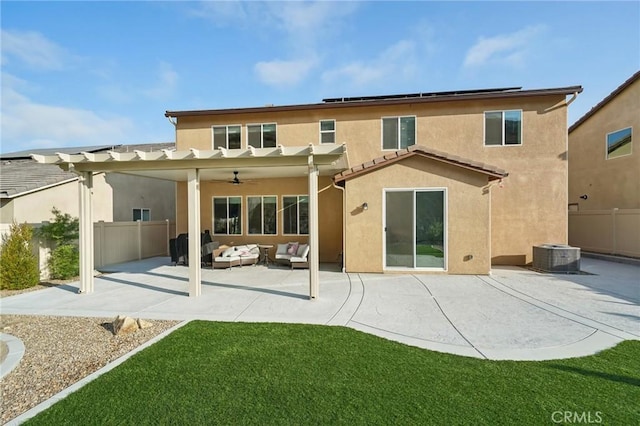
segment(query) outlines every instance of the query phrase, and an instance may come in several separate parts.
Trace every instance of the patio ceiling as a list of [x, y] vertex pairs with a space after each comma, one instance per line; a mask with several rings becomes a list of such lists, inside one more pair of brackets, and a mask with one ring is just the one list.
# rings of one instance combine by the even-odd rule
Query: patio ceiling
[[123, 153], [111, 151], [104, 153], [89, 153], [73, 154], [57, 153], [53, 155], [31, 155], [37, 162], [45, 164], [55, 164], [66, 170], [71, 169], [77, 172], [114, 172], [177, 181], [188, 181], [188, 170], [199, 169], [201, 182], [214, 180], [227, 181], [232, 180], [234, 171], [238, 171], [241, 180], [262, 179], [286, 177], [307, 177], [310, 158], [317, 167], [320, 175], [333, 175], [349, 168], [345, 145], [327, 144], [290, 147], [235, 149], [202, 150], [192, 149], [182, 151], [164, 150], [153, 152], [138, 151]]

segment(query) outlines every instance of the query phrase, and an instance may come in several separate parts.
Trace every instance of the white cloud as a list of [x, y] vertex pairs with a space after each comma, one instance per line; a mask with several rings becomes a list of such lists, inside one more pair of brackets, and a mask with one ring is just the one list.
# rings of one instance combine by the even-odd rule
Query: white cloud
[[116, 144], [130, 139], [129, 134], [134, 127], [132, 121], [125, 117], [103, 117], [90, 110], [43, 104], [33, 101], [17, 90], [22, 84], [21, 80], [7, 74], [2, 74], [2, 107], [0, 113], [0, 126], [2, 134], [2, 150], [7, 152], [39, 147], [105, 144]]
[[409, 40], [401, 40], [383, 51], [374, 59], [367, 61], [355, 61], [335, 69], [329, 70], [323, 73], [322, 78], [325, 83], [355, 86], [367, 86], [382, 83], [386, 80], [392, 78], [396, 80], [411, 78], [417, 73], [418, 68], [417, 64], [416, 43]]
[[1, 31], [2, 51], [2, 59], [3, 65], [15, 58], [25, 63], [29, 66], [33, 68], [45, 70], [61, 70], [66, 66], [65, 61], [71, 58], [66, 50], [46, 38], [38, 32], [28, 31], [1, 30]]
[[161, 62], [157, 71], [158, 81], [155, 86], [145, 90], [142, 92], [151, 99], [160, 100], [164, 100], [171, 96], [175, 91], [179, 77], [178, 73], [173, 68], [169, 63]]
[[545, 27], [541, 24], [536, 26], [530, 26], [514, 33], [498, 35], [493, 37], [480, 37], [476, 43], [467, 52], [464, 62], [464, 67], [475, 67], [484, 65], [490, 62], [494, 62], [505, 63], [514, 66], [521, 66], [525, 58], [527, 50], [535, 37], [544, 31]]
[[274, 86], [283, 87], [294, 86], [303, 81], [316, 63], [315, 59], [302, 59], [298, 60], [276, 60], [259, 62], [253, 67], [258, 77], [263, 83]]

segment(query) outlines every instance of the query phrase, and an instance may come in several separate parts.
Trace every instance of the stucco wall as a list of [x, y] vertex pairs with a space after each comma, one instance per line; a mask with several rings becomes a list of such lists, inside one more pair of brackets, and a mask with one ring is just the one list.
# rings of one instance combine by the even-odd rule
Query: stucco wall
[[[569, 134], [569, 203], [577, 203], [579, 210], [596, 210], [617, 208], [624, 209], [640, 209], [640, 145], [638, 141], [640, 137], [640, 80], [637, 80]], [[632, 154], [606, 160], [606, 134], [632, 126]], [[578, 198], [583, 195], [588, 195], [586, 200]]]
[[[384, 272], [383, 249], [383, 219], [384, 189], [405, 188], [409, 189], [446, 188], [447, 194], [448, 272], [456, 274], [488, 274], [490, 270], [490, 192], [486, 175], [474, 172], [428, 159], [413, 157], [346, 181], [347, 200], [346, 213], [346, 271], [351, 272]], [[369, 205], [366, 211], [360, 208], [365, 201]]]
[[113, 189], [113, 221], [132, 221], [132, 208], [146, 208], [150, 209], [151, 221], [165, 220], [169, 218], [170, 222], [175, 220], [175, 182], [158, 179], [114, 173], [109, 173], [106, 177], [106, 181]]
[[[79, 203], [78, 180], [70, 182], [20, 196], [13, 199], [11, 203], [13, 210], [13, 219], [18, 222], [37, 223], [53, 219], [51, 211], [54, 206], [63, 213], [67, 213], [74, 217], [79, 217]], [[113, 192], [111, 186], [106, 182], [104, 173], [93, 175], [93, 215], [94, 221], [104, 220], [108, 222], [113, 220], [112, 201]]]
[[[524, 264], [532, 261], [532, 246], [546, 242], [567, 243], [567, 111], [563, 96], [553, 95], [516, 99], [403, 104], [392, 106], [368, 106], [315, 110], [272, 112], [267, 108], [263, 112], [248, 114], [230, 112], [214, 116], [179, 117], [176, 138], [177, 149], [212, 149], [211, 124], [242, 124], [242, 146], [246, 148], [246, 123], [277, 123], [277, 143], [287, 146], [317, 144], [319, 139], [319, 119], [336, 119], [336, 143], [347, 143], [349, 163], [353, 166], [384, 155], [381, 139], [381, 118], [387, 116], [416, 115], [417, 144], [502, 168], [509, 173], [502, 186], [492, 192], [492, 227], [491, 250], [493, 264]], [[519, 109], [523, 111], [522, 128], [522, 146], [484, 147], [484, 111]]]
[[[282, 195], [308, 195], [308, 182], [307, 177], [300, 178], [262, 179], [244, 183], [240, 185], [234, 185], [224, 182], [212, 182], [202, 181], [200, 186], [201, 204], [201, 231], [208, 229], [213, 233], [213, 220], [212, 205], [214, 196], [242, 196], [242, 235], [212, 235], [213, 240], [228, 245], [237, 245], [249, 243], [272, 244], [295, 242], [305, 243], [309, 241], [307, 235], [283, 235], [282, 202]], [[320, 192], [318, 196], [319, 208], [319, 246], [321, 262], [336, 262], [342, 249], [342, 193], [331, 185], [331, 180], [327, 177], [320, 177], [318, 185]], [[247, 196], [259, 196], [261, 195], [277, 196], [277, 235], [248, 235], [248, 231]], [[177, 185], [177, 234], [188, 232], [187, 209], [187, 188], [186, 183], [180, 181]], [[270, 253], [273, 259], [275, 252], [275, 246]]]

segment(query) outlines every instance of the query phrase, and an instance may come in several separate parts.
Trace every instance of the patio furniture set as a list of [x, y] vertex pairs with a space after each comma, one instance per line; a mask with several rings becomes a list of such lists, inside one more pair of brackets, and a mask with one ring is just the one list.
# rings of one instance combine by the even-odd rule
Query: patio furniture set
[[212, 268], [231, 268], [235, 266], [252, 265], [262, 263], [268, 266], [270, 262], [274, 263], [287, 264], [293, 269], [298, 268], [308, 268], [308, 263], [309, 245], [295, 242], [291, 242], [287, 244], [278, 244], [274, 260], [269, 257], [269, 251], [274, 245], [252, 244], [233, 246], [223, 246], [214, 250]]
[[[209, 231], [205, 231], [201, 236], [201, 264], [205, 266], [210, 265], [214, 268], [231, 268], [235, 266], [254, 265], [261, 263], [268, 266], [270, 262], [289, 265], [291, 269], [300, 268], [308, 268], [309, 245], [296, 242], [290, 242], [286, 244], [278, 244], [274, 259], [270, 258], [269, 251], [275, 245], [263, 244], [249, 244], [234, 246], [221, 245], [217, 242], [212, 240]], [[189, 264], [188, 253], [188, 234], [181, 234], [169, 241], [171, 259], [174, 265], [181, 262], [185, 265]]]

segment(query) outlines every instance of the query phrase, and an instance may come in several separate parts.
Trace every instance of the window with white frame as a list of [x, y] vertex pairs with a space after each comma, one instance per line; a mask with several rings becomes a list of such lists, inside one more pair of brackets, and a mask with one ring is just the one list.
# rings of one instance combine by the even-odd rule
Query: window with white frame
[[488, 111], [484, 113], [485, 123], [484, 142], [485, 146], [522, 145], [522, 110], [508, 110], [506, 111]]
[[296, 196], [283, 196], [283, 235], [307, 235], [309, 232], [309, 216], [308, 195], [298, 195]]
[[257, 148], [276, 147], [276, 123], [271, 123], [269, 124], [255, 124], [247, 125], [247, 135], [248, 145]]
[[241, 235], [242, 233], [241, 219], [242, 215], [242, 197], [213, 197], [213, 226], [214, 234], [223, 235]]
[[632, 128], [631, 127], [623, 129], [614, 132], [608, 133], [606, 137], [606, 145], [607, 153], [606, 158], [610, 159], [632, 154]]
[[133, 221], [150, 221], [150, 209], [146, 208], [134, 208], [133, 211]]
[[335, 120], [320, 120], [320, 143], [335, 143], [336, 138], [335, 137], [336, 124]]
[[277, 235], [277, 230], [276, 224], [277, 220], [277, 196], [248, 196], [247, 199], [248, 223], [247, 234], [264, 235]]
[[213, 138], [213, 149], [223, 148], [232, 149], [241, 149], [241, 125], [230, 125], [228, 126], [212, 126]]
[[388, 150], [398, 150], [416, 144], [416, 116], [404, 116], [402, 117], [386, 117], [382, 118], [382, 141], [383, 149]]

